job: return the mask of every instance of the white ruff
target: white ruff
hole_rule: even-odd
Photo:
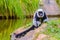
[[[44,11],[42,16],[40,16],[37,11],[37,16],[39,17],[43,17],[44,15]]]

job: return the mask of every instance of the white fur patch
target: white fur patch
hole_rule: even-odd
[[[44,15],[44,11],[42,16],[40,16],[37,11],[37,16],[39,17],[43,17]]]
[[[42,23],[39,21],[35,21],[37,20],[33,19],[33,25],[37,26],[36,27],[40,25]]]

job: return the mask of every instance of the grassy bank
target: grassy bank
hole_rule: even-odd
[[[42,33],[49,35],[51,37],[48,39],[53,40],[60,40],[60,19],[58,20],[54,21],[56,20],[51,20],[51,21],[46,24],[48,24],[44,32]]]
[[[0,16],[6,16],[7,19],[9,15],[10,16],[15,16],[15,15],[22,18],[23,17],[25,16],[23,15],[29,15],[33,13],[34,13],[34,12],[38,7],[38,5],[39,1],[37,0],[0,0]]]

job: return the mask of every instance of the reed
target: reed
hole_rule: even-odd
[[[37,0],[0,0],[0,11],[1,17],[2,15],[7,17],[8,19],[8,16],[17,16],[22,18],[23,17],[25,16],[23,15],[29,15],[33,13],[34,13],[34,12],[38,7],[38,5],[39,1]]]

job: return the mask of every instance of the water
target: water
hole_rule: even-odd
[[[33,21],[30,21],[33,19],[27,19],[29,20],[25,19],[20,19],[22,20],[0,20],[0,40],[10,40],[10,34],[15,30],[18,28],[23,27],[21,26],[25,26]]]
[[[60,17],[50,17],[49,16],[48,21],[55,20],[55,21],[60,19]]]
[[[18,28],[22,27],[23,25],[23,27],[30,23],[32,23],[32,19],[23,19],[19,20],[20,19],[16,20],[0,20],[0,40],[10,40],[10,34]],[[59,18],[55,17],[51,17],[53,18],[48,18],[48,21],[53,20],[58,20],[60,17]]]

